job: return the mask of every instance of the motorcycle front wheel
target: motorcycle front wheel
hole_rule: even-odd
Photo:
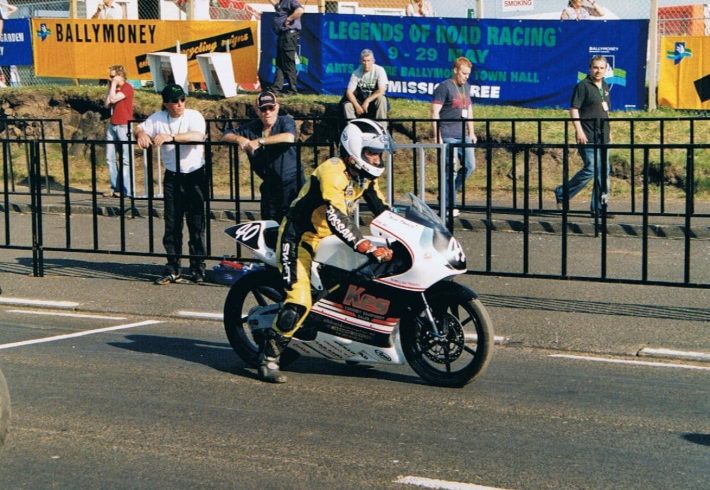
[[[494,342],[494,333],[489,315],[480,301],[462,292],[446,291],[427,298],[437,326],[437,332],[433,329],[423,310],[418,316],[408,319],[406,324],[400,326],[401,343],[406,359],[415,372],[426,381],[437,386],[452,387],[461,387],[474,380],[484,372],[491,358]]]
[[[224,310],[224,325],[226,334],[230,344],[239,357],[251,367],[258,367],[259,347],[261,343],[261,333],[257,330],[252,330],[248,322],[249,311],[256,307],[262,307],[281,303],[285,297],[281,284],[281,278],[277,270],[272,268],[268,268],[248,273],[233,284],[225,301]]]

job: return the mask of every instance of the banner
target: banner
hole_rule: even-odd
[[[30,29],[30,24],[28,19],[10,19],[4,21],[3,35],[0,38],[0,66],[17,65],[33,65]]]
[[[256,39],[257,21],[222,22],[218,21],[175,21],[141,20],[105,21],[100,20],[32,19],[35,72],[37,76],[72,78],[105,78],[110,65],[121,64],[127,68],[129,79],[151,79],[146,57],[149,52],[176,52],[176,44],[180,42],[180,52],[186,54],[188,59],[188,75],[191,82],[204,82],[196,58],[198,54],[227,51],[227,43],[232,57],[235,79],[240,84],[252,84],[256,82],[257,60],[258,52]]]
[[[662,37],[661,42],[658,90],[658,105],[679,109],[699,109],[706,110],[710,109],[710,36],[677,36],[675,37]]]
[[[613,86],[612,109],[641,109],[645,104],[645,67],[648,21],[585,22],[494,20],[347,15],[343,14],[303,15],[298,88],[318,93],[342,95],[352,72],[359,64],[359,52],[366,47],[374,52],[377,64],[385,68],[390,80],[387,96],[430,101],[435,86],[451,76],[453,61],[461,55],[473,61],[473,70],[469,80],[476,103],[536,107],[567,107],[579,72],[586,73],[591,56],[604,55],[611,66],[606,80]],[[265,81],[273,80],[276,37],[270,28],[274,14],[263,14],[261,79]]]

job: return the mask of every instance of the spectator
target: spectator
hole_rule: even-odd
[[[595,145],[607,144],[611,142],[611,136],[608,120],[610,105],[610,96],[609,87],[604,79],[607,68],[607,62],[604,56],[598,55],[591,59],[589,67],[589,75],[577,84],[573,93],[569,113],[574,125],[576,133],[576,139],[584,166],[580,171],[576,173],[568,183],[567,192],[569,200],[576,196],[593,177],[595,181],[590,207],[593,216],[598,216],[602,209],[602,205],[606,204],[610,170],[607,152],[605,148],[595,148]],[[558,208],[562,206],[565,196],[565,186],[561,185],[554,190]],[[606,180],[603,182],[603,164],[606,168]]]
[[[409,0],[408,4],[405,11],[406,16],[415,17],[433,17],[435,13],[431,3],[429,0]]]
[[[588,20],[592,17],[600,17],[604,16],[604,11],[595,0],[589,0],[589,5],[584,5],[584,0],[569,0],[568,4],[569,5],[562,10],[560,18],[562,20]]]
[[[277,95],[282,91],[284,84],[284,78],[289,82],[289,89],[284,91],[285,94],[297,94],[297,81],[296,58],[299,45],[301,26],[301,17],[305,10],[299,0],[269,0],[274,7],[276,12],[273,25],[273,29],[277,36],[276,71],[274,80],[270,90]]]
[[[111,189],[104,194],[105,197],[118,197],[121,192],[128,196],[133,195],[131,173],[130,145],[112,143],[116,141],[128,141],[128,124],[133,118],[133,105],[134,91],[132,86],[127,81],[126,69],[121,65],[114,65],[109,68],[109,77],[110,83],[104,106],[112,111],[106,134],[106,160],[109,171]],[[122,170],[120,180],[116,156],[117,150],[122,159]]]
[[[4,20],[8,19],[10,15],[16,12],[18,8],[5,2],[0,0],[0,38],[3,33],[4,24]]]
[[[388,104],[385,95],[388,84],[388,77],[383,67],[376,65],[373,52],[369,49],[363,49],[360,54],[360,65],[352,74],[345,93],[345,100],[343,106],[344,115],[347,120],[363,117],[379,119],[384,119],[388,118],[387,109]],[[386,128],[386,122],[380,122],[380,124]]]
[[[18,69],[16,65],[10,65],[10,86],[13,87],[19,87],[21,86],[21,82],[20,75]]]
[[[261,220],[274,220],[280,222],[303,184],[303,174],[298,165],[295,143],[297,136],[295,122],[291,116],[279,115],[279,104],[273,92],[263,92],[257,96],[255,106],[259,118],[237,128],[226,131],[221,141],[238,144],[241,149],[246,152],[253,170],[262,180],[260,188],[261,200]]]
[[[8,86],[4,72],[0,69],[0,88],[7,88]]]
[[[205,201],[207,194],[206,175],[204,165],[204,141],[206,133],[206,123],[204,118],[198,111],[185,108],[186,94],[179,85],[171,84],[162,89],[163,110],[157,111],[135,128],[135,137],[140,148],[147,148],[153,145],[159,148],[165,168],[164,183],[164,214],[165,228],[163,242],[167,255],[167,263],[163,275],[156,280],[155,284],[162,285],[185,281],[181,274],[180,257],[182,253],[182,243],[183,219],[186,219],[189,235],[188,241],[192,279],[196,283],[204,282],[205,231],[206,227]],[[172,142],[200,144],[165,145]]]
[[[436,144],[459,144],[463,142],[471,144],[477,143],[472,117],[471,88],[467,81],[470,75],[473,63],[465,57],[460,57],[455,60],[452,72],[452,78],[440,83],[434,90],[431,112],[431,118],[433,122],[433,132]],[[461,165],[455,176],[454,185],[455,192],[461,191],[467,178],[471,175],[475,168],[475,153],[472,147],[457,147],[456,151]],[[455,217],[459,214],[459,210],[455,208],[452,211]],[[457,119],[457,121],[437,121],[440,119]]]
[[[123,19],[123,11],[121,7],[113,0],[101,0],[97,7],[97,9],[90,19],[111,20],[119,20]]]
[[[182,11],[187,13],[187,18],[190,20],[210,20],[210,0],[173,0],[174,2]],[[190,13],[190,7],[192,10]]]

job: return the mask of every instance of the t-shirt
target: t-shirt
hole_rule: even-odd
[[[433,103],[442,105],[439,115],[439,119],[461,119],[463,116],[463,109],[467,110],[466,119],[472,118],[472,103],[470,95],[470,85],[466,82],[462,86],[458,86],[453,80],[449,79],[437,85],[434,91],[433,98]],[[438,123],[442,138],[451,138],[464,139],[465,135],[462,131],[464,127],[461,122],[451,121],[442,121]]]
[[[8,7],[2,3],[0,3],[0,19],[3,20],[8,19],[9,15],[8,11],[9,11]]]
[[[295,145],[290,144],[271,144],[262,146],[252,154],[247,154],[253,170],[264,182],[267,187],[280,189],[281,182],[295,179],[297,172],[297,154]],[[263,124],[259,118],[227,132],[246,137],[250,140],[257,139],[262,136]],[[270,135],[290,133],[297,137],[295,120],[290,116],[279,116],[271,130]]]
[[[121,87],[117,87],[116,92],[119,93],[123,93],[125,97],[113,105],[111,109],[112,112],[110,120],[111,124],[118,125],[125,125],[133,119],[133,107],[134,89],[130,84],[126,82]]]
[[[118,3],[114,2],[111,6],[104,6],[104,10],[101,10],[97,18],[105,20],[119,20],[123,19],[123,12],[121,7]]]
[[[563,13],[566,13],[569,20],[587,20],[591,18],[590,14],[587,9],[583,7],[579,9],[576,9],[572,7],[566,7],[563,9]]]
[[[602,142],[600,137],[602,130],[604,135],[604,143],[609,143],[609,138],[608,111],[604,109],[602,103],[606,102],[607,108],[611,108],[609,87],[603,79],[601,89],[595,85],[589,76],[577,84],[573,93],[569,107],[579,109],[579,116],[583,131],[591,143],[598,143]],[[601,125],[597,123],[598,119],[602,120]]]
[[[386,91],[388,83],[388,78],[386,72],[383,67],[374,64],[372,70],[368,72],[364,72],[362,65],[353,71],[347,87],[347,91],[351,91],[358,95],[355,88],[360,88],[366,98],[379,87],[383,87]]]
[[[284,25],[288,16],[292,14],[297,8],[303,8],[299,0],[280,0],[278,4],[275,8],[276,14],[273,21],[273,31],[277,34],[292,29],[300,31],[302,27],[300,18],[295,20],[291,25],[287,26]]]
[[[431,4],[428,0],[423,0],[421,6],[414,2],[410,2],[407,6],[405,12],[406,16],[419,17],[430,17],[434,16],[434,10]]]
[[[152,138],[159,134],[167,134],[173,135],[196,131],[206,134],[206,121],[200,112],[190,109],[185,109],[183,115],[177,118],[171,118],[166,110],[156,112],[138,126],[148,135]],[[180,144],[180,173],[190,173],[204,166],[204,145],[198,145]],[[161,150],[162,163],[168,171],[176,172],[176,152],[175,145],[169,144],[162,144]]]

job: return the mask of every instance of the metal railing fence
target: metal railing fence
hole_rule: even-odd
[[[569,120],[476,120],[479,142],[475,145],[460,144],[443,147],[424,142],[430,120],[388,120],[389,126],[402,145],[383,179],[394,204],[402,207],[407,192],[414,192],[439,209],[451,229],[460,234],[465,228],[484,232],[472,234],[482,240],[479,250],[483,263],[471,262],[471,273],[708,287],[710,271],[704,266],[710,243],[700,231],[707,230],[710,204],[697,198],[698,175],[708,172],[709,142],[698,142],[698,125],[708,121],[696,118],[681,120],[611,120],[626,129],[614,132],[614,143],[599,146],[608,152],[629,154],[631,183],[612,173],[612,183],[626,185],[628,193],[614,195],[599,217],[590,218],[585,208],[586,198],[563,202],[563,209],[558,210],[550,189],[569,179],[578,166],[575,147],[569,140]],[[46,138],[39,131],[31,137],[2,137],[2,248],[32,249],[36,275],[41,275],[43,251],[119,254],[141,256],[163,256],[155,242],[161,233],[155,222],[163,213],[159,185],[161,170],[153,152],[131,151],[131,177],[147,191],[108,200],[101,197],[102,186],[108,187],[102,155],[105,140],[70,141],[62,138]],[[205,142],[210,195],[206,208],[210,217],[238,222],[256,216],[257,182],[245,154],[217,138],[227,121],[209,121],[211,138]],[[334,121],[300,120],[313,126],[297,145],[299,163],[306,172],[337,152],[331,129]],[[640,259],[637,277],[617,277],[609,272],[609,242],[619,240],[609,229],[612,225],[641,241],[632,245]],[[479,165],[464,188],[459,206],[465,219],[456,219],[444,210],[453,208],[454,151],[473,145]],[[679,265],[678,272],[660,277],[652,271],[651,238],[664,236],[671,227],[676,231]],[[599,267],[581,274],[569,267],[575,260],[572,244],[585,237],[599,241]],[[685,141],[637,142],[639,123],[664,129],[669,123],[689,125]],[[652,167],[672,158],[683,163],[682,180],[674,185],[675,199],[670,199]],[[504,235],[519,242],[519,267],[508,271],[497,264],[499,237]],[[558,237],[559,261],[543,256],[547,267],[539,268],[541,258],[532,252],[536,231]],[[510,141],[493,137],[496,124],[511,127]],[[23,213],[32,215],[31,236],[13,216]],[[214,260],[227,251],[213,248],[212,236],[208,233],[207,254]],[[563,130],[555,137],[543,138],[549,125],[559,125]],[[17,154],[28,171],[26,177],[18,180]],[[43,233],[45,220],[53,222],[51,240]],[[147,236],[147,244],[134,243],[135,234]],[[531,140],[517,140],[518,134],[538,134]],[[500,235],[503,222],[512,233]],[[77,225],[82,215],[91,221]],[[611,212],[616,215],[616,222],[609,221]],[[104,215],[117,218],[106,222]]]

